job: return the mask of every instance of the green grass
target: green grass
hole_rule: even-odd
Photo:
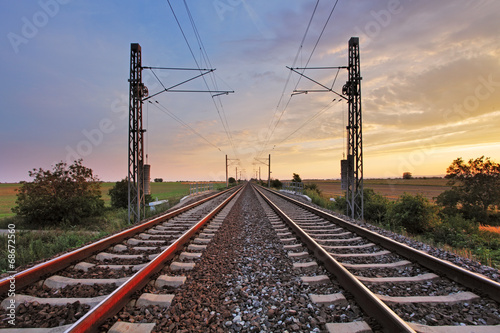
[[[167,200],[173,197],[177,197],[181,196],[181,197],[189,194],[189,183],[177,182],[167,182],[157,183],[151,182],[151,195],[154,201],[157,197],[159,200]]]
[[[53,256],[58,253],[81,246],[86,243],[109,234],[128,227],[128,213],[126,209],[115,209],[110,207],[110,199],[108,192],[116,183],[102,183],[101,187],[102,197],[106,204],[106,209],[102,216],[88,219],[77,225],[64,224],[55,229],[48,226],[45,230],[29,231],[21,231],[34,228],[24,223],[22,219],[11,212],[11,208],[15,206],[16,196],[16,190],[20,184],[0,184],[0,229],[6,229],[9,224],[16,224],[16,267],[24,265]],[[151,189],[153,200],[169,200],[170,206],[175,205],[181,198],[189,193],[189,183],[171,182],[151,183]],[[8,243],[6,235],[0,235],[0,272],[8,271],[7,260]]]
[[[173,182],[167,182],[157,183],[151,182],[151,189],[153,201],[157,199],[161,200],[170,200],[180,198],[189,194],[189,183]],[[16,183],[0,183],[0,218],[11,217],[15,215],[11,210],[16,204],[16,191],[20,185]],[[108,194],[109,190],[116,184],[113,182],[106,182],[101,184],[101,188],[102,198],[105,202],[106,207],[110,207],[110,197]]]
[[[364,188],[369,189],[373,189],[375,192],[384,196],[391,200],[395,200],[404,193],[417,194],[422,194],[431,201],[444,191],[450,188],[447,184],[449,179],[439,178],[426,178],[404,179],[399,179],[364,179]],[[323,193],[332,197],[344,195],[344,191],[341,189],[340,180],[305,180],[305,184],[316,183]]]
[[[172,206],[172,200],[180,199],[184,196],[189,194],[189,183],[179,182],[164,182],[160,183],[150,182],[151,190],[151,194],[153,201],[160,200],[169,200]],[[113,182],[101,183],[101,189],[102,199],[104,200],[107,207],[110,207],[111,198],[108,194],[109,190],[116,184]]]
[[[72,231],[53,230],[49,231],[21,231],[15,233],[15,267],[23,266],[36,261],[50,257],[58,253],[82,246],[86,243],[94,240],[100,237],[101,233],[92,233],[80,231]],[[4,235],[0,235],[0,272],[3,273],[10,270],[7,262],[8,256],[8,238]]]
[[[111,206],[111,199],[108,193],[110,189],[114,187],[115,186],[115,182],[106,182],[101,184],[101,191],[102,199],[104,200],[106,208]]]
[[[17,192],[15,191],[19,188],[19,184],[12,184],[0,183],[0,218],[10,217],[16,215],[10,210],[15,206],[16,196]]]

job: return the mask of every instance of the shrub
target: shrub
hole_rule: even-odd
[[[460,199],[460,193],[454,188],[443,192],[436,197],[436,204],[441,207],[441,216],[445,217],[448,216],[456,216],[459,212],[458,206]]]
[[[335,202],[330,201],[329,199],[322,196],[321,194],[314,190],[308,189],[304,189],[304,194],[311,198],[311,202],[321,207],[333,210],[337,207],[335,207]]]
[[[111,206],[115,208],[128,208],[128,182],[126,178],[120,181],[115,183],[115,186],[108,191],[109,196],[110,194],[111,202]]]
[[[111,198],[111,206],[115,208],[123,208],[128,209],[128,180],[125,178],[120,181],[115,183],[115,186],[108,191]],[[152,195],[145,195],[145,205],[149,204],[152,200]]]
[[[460,248],[469,248],[473,239],[472,235],[477,235],[479,230],[479,224],[472,220],[465,219],[462,215],[458,214],[451,216],[444,216],[441,221],[443,222],[436,227],[433,234],[434,241],[440,243]]]
[[[61,162],[55,165],[52,170],[35,169],[29,172],[30,177],[34,177],[33,182],[20,182],[21,186],[17,195],[16,206],[12,209],[14,213],[24,218],[27,223],[41,225],[67,223],[77,223],[88,217],[101,215],[104,209],[104,202],[101,198],[100,182],[90,169],[83,166],[81,159],[69,166],[65,163]]]
[[[389,208],[391,204],[388,199],[383,196],[379,194],[375,193],[373,189],[364,189],[364,218],[368,221],[379,223],[383,223],[387,222]]]
[[[488,210],[497,207],[500,203],[500,164],[483,157],[469,160],[466,164],[461,158],[456,159],[448,168],[446,178],[450,179],[448,185],[452,185],[452,190],[446,191],[445,198],[450,199],[452,195],[454,200],[456,200],[460,210],[466,218],[473,218],[478,221],[487,222],[489,217]]]
[[[322,192],[319,187],[316,183],[311,183],[309,184],[305,184],[304,187],[305,190],[310,190],[315,192],[320,195],[321,195]]]
[[[343,214],[346,214],[347,208],[347,202],[345,198],[345,196],[337,196],[335,197],[334,198],[333,207],[334,207],[333,209]]]
[[[390,223],[395,227],[402,227],[411,234],[421,234],[432,230],[438,223],[437,207],[431,203],[421,193],[414,196],[404,193],[391,207],[389,214]]]
[[[275,179],[271,180],[271,187],[278,189],[281,189],[282,187],[282,182],[278,179]]]

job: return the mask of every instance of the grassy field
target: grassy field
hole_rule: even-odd
[[[447,179],[439,178],[429,178],[423,179],[417,178],[419,179],[364,179],[364,188],[372,189],[376,192],[386,197],[391,200],[395,200],[405,192],[414,195],[418,193],[422,194],[431,201],[444,191],[450,189],[450,187],[446,185],[448,181]],[[341,188],[340,180],[305,180],[304,183],[317,183],[325,196],[333,197],[340,196],[344,194]]]
[[[154,201],[157,197],[159,201],[160,200],[167,200],[171,199],[175,197],[181,197],[189,194],[189,183],[181,182],[167,182],[157,183],[154,182],[150,183],[151,189],[151,194]],[[102,197],[106,204],[106,206],[110,206],[110,197],[107,192],[116,184],[111,182],[112,183],[102,183],[101,188]]]
[[[173,182],[167,182],[157,183],[151,182],[151,189],[153,200],[166,200],[164,199],[173,200],[178,199],[181,197],[189,194],[189,183]],[[0,186],[0,218],[8,217],[16,215],[11,210],[15,205],[17,190],[19,188],[19,184],[3,183]],[[106,183],[102,183],[101,187],[102,197],[105,202],[106,206],[110,207],[110,198],[107,192],[116,184],[113,182],[108,182]]]
[[[16,215],[10,209],[15,206],[16,196],[16,191],[20,184],[8,184],[2,183],[0,186],[0,218],[8,217]]]
[[[440,178],[429,178],[427,179],[368,179],[364,180],[364,184],[365,188],[370,188],[392,200],[396,199],[405,192],[413,194],[420,193],[431,200],[450,187],[446,185],[447,180]],[[157,183],[151,182],[151,189],[153,200],[160,200],[178,198],[183,196],[189,194],[189,183],[183,182],[167,182]],[[0,218],[15,216],[10,209],[15,206],[16,196],[16,189],[19,188],[19,184],[8,184],[2,183],[0,186]],[[340,180],[305,180],[306,183],[317,183],[325,196],[335,197],[343,194],[340,185]],[[106,204],[106,206],[110,206],[110,198],[108,194],[109,189],[113,187],[115,183],[111,182],[101,184],[102,197]]]
[[[38,260],[50,257],[60,252],[80,246],[90,241],[124,228],[128,226],[127,219],[127,211],[123,209],[106,209],[103,216],[88,224],[69,226],[64,226],[53,229],[29,231],[23,231],[19,229],[30,229],[29,227],[24,228],[22,222],[16,218],[10,209],[15,206],[17,189],[20,184],[0,184],[0,221],[5,229],[9,223],[16,225],[16,266],[22,266]],[[161,183],[151,183],[152,200],[169,200],[170,204],[174,205],[184,196],[189,194],[189,183],[173,182],[165,182]],[[0,236],[0,273],[7,271],[7,237]],[[110,207],[110,199],[108,192],[116,183],[103,183],[101,187],[102,197],[108,207]]]

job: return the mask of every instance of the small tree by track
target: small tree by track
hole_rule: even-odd
[[[126,178],[125,178],[120,181],[115,183],[115,186],[108,191],[109,196],[110,194],[111,202],[111,206],[115,208],[128,208],[128,182]]]
[[[104,202],[101,198],[100,182],[91,169],[82,165],[81,158],[69,166],[63,162],[57,163],[52,170],[34,169],[29,172],[29,176],[35,179],[31,182],[22,181],[16,201],[17,206],[11,210],[22,218],[29,224],[36,225],[57,225],[63,222],[74,224],[80,222],[85,218],[102,215],[104,208]]]
[[[281,181],[278,179],[273,179],[270,183],[271,187],[278,189],[281,189],[283,185]]]
[[[299,174],[293,173],[292,183],[293,182],[302,182],[302,180]]]
[[[118,182],[116,182],[114,187],[109,190],[108,193],[111,199],[111,206],[115,208],[123,208],[128,209],[128,181],[126,177]],[[145,205],[149,204],[152,200],[152,196],[148,193],[145,197]]]
[[[452,189],[446,191],[437,197],[437,203],[443,207],[445,211],[451,214],[459,212],[465,217],[469,219],[474,219],[480,222],[484,222],[489,221],[488,210],[500,204],[500,165],[483,156],[482,157],[470,160],[466,163],[460,158],[454,160],[447,170],[446,178],[450,179],[448,185],[452,186]]]

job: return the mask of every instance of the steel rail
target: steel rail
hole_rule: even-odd
[[[194,207],[225,193],[230,190],[226,190],[188,205],[171,212],[162,215],[123,231],[105,238],[98,241],[52,259],[0,280],[0,295],[8,292],[11,280],[15,279],[16,290],[19,290],[40,279],[45,275],[52,274],[88,257],[138,233],[150,228],[166,220],[176,216]]]
[[[305,209],[329,221],[337,224],[361,236],[365,237],[371,241],[400,255],[410,260],[415,261],[433,271],[439,272],[452,280],[465,286],[473,290],[477,290],[500,303],[500,283],[490,279],[483,275],[469,271],[450,262],[438,258],[404,244],[340,218],[310,206],[306,204],[276,192],[271,191],[276,195]]]
[[[111,317],[126,305],[135,292],[144,287],[149,281],[150,277],[164,268],[165,262],[173,257],[200,229],[232,200],[243,187],[240,187],[230,196],[215,208],[207,215],[187,231],[177,240],[169,246],[154,259],[140,270],[81,318],[64,332],[66,333],[87,332],[92,332],[97,331],[99,327],[106,319]]]
[[[291,227],[293,231],[307,247],[324,265],[327,270],[337,278],[341,285],[353,295],[360,306],[367,314],[371,316],[388,332],[415,332],[408,323],[398,316],[383,302],[353,275],[336,260],[320,245],[304,231],[263,193],[257,187],[256,190],[278,215]]]

